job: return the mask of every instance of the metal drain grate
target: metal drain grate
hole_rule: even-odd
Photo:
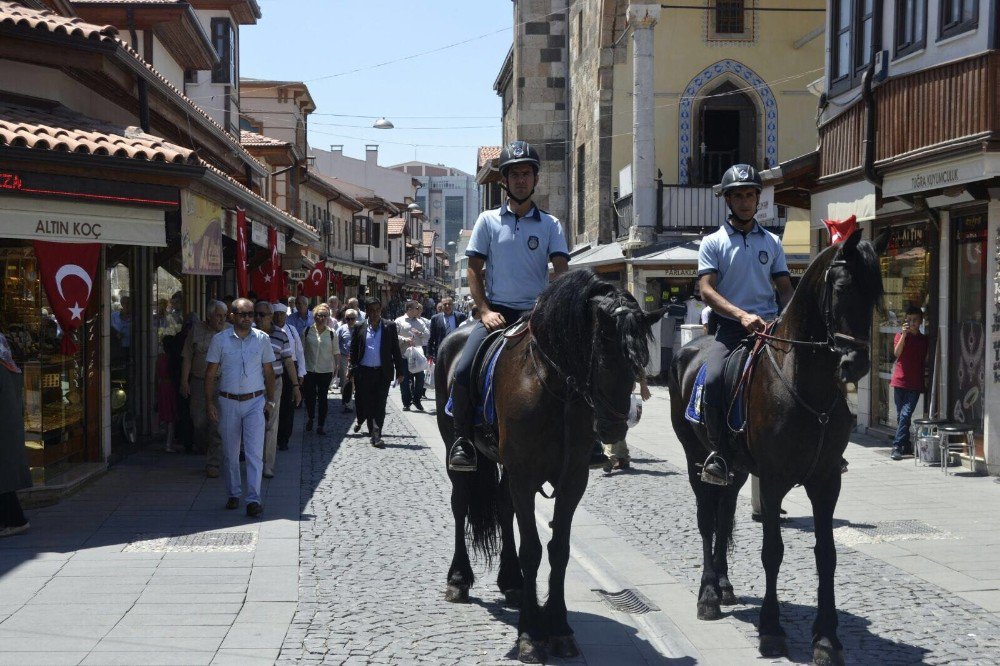
[[[126,546],[123,552],[251,552],[255,550],[257,536],[256,532],[231,531],[233,532],[207,532],[174,536],[166,535],[140,534]]]
[[[883,543],[896,541],[930,539],[951,539],[955,536],[917,520],[892,521],[880,522],[869,525],[843,526],[834,530],[835,538],[846,545]]]
[[[619,592],[609,592],[599,589],[592,590],[602,600],[613,609],[619,611],[631,614],[643,614],[661,610],[655,605],[639,592],[629,588],[627,588]]]

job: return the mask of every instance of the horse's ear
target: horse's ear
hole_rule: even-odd
[[[664,307],[650,312],[644,312],[644,318],[647,325],[651,326],[657,322],[663,317],[668,308]]]
[[[849,237],[843,241],[841,248],[838,254],[840,256],[854,252],[862,238],[862,230],[857,228]]]
[[[873,246],[877,256],[882,256],[887,249],[891,235],[890,230],[886,229],[873,241]]]

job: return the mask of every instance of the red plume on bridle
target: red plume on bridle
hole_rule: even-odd
[[[824,220],[824,223],[827,227],[830,233],[832,245],[837,244],[845,240],[851,236],[857,228],[857,220],[856,215],[852,215],[844,220]]]

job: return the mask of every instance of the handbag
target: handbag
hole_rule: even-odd
[[[425,387],[434,388],[434,375],[435,365],[433,361],[428,360],[426,369],[425,370]]]

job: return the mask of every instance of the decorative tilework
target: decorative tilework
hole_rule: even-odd
[[[778,112],[775,98],[766,82],[750,68],[735,60],[724,59],[708,67],[691,80],[683,92],[679,107],[679,148],[678,152],[679,172],[678,183],[684,185],[689,184],[688,162],[695,159],[694,114],[694,101],[701,91],[716,81],[721,79],[728,73],[738,77],[745,83],[741,88],[750,88],[755,92],[763,112],[764,146],[765,163],[756,166],[761,167],[772,166],[778,163],[777,145],[778,141]]]

